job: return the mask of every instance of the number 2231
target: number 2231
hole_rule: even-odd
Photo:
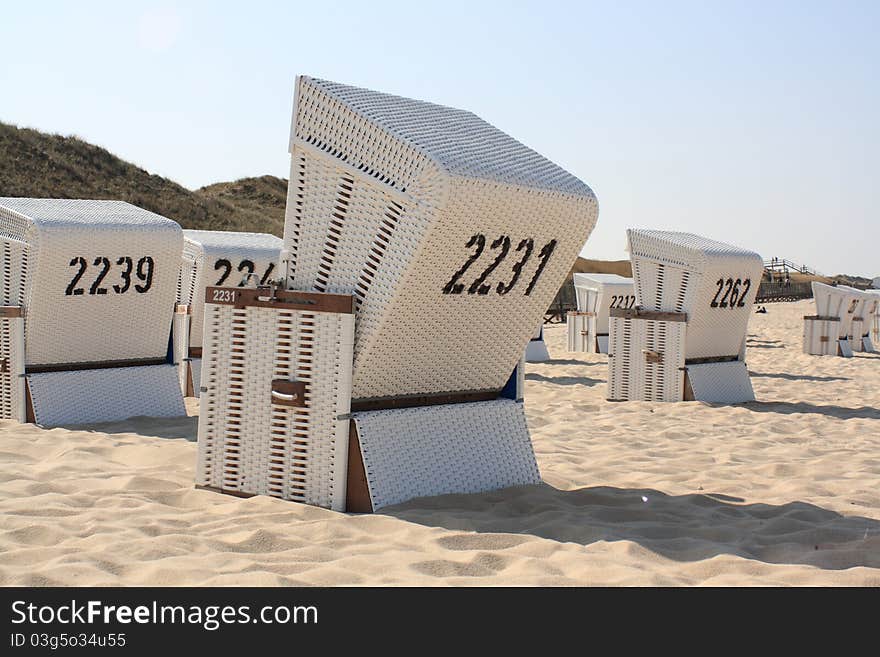
[[[510,292],[520,280],[523,270],[536,249],[533,238],[523,239],[512,249],[514,243],[509,236],[501,235],[488,244],[490,251],[498,251],[497,255],[469,285],[460,281],[474,262],[478,260],[487,246],[487,237],[482,234],[475,234],[465,244],[465,248],[475,248],[473,252],[442,289],[444,294],[457,295],[466,291],[467,294],[488,295],[493,288],[492,283],[486,283],[487,279],[499,266],[512,250],[516,254],[520,254],[518,260],[513,264],[507,281],[499,281],[494,287],[495,292],[502,296]],[[524,291],[524,295],[530,295],[537,283],[557,245],[557,240],[553,239],[543,245],[538,252],[539,264],[530,281]]]

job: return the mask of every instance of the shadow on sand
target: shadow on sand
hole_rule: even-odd
[[[839,381],[848,381],[851,379],[844,377],[825,376],[803,375],[796,375],[784,373],[760,373],[750,371],[749,374],[751,377],[762,378],[774,378],[792,381],[830,382]]]
[[[766,340],[749,337],[747,340],[747,346],[750,348],[779,349],[785,348],[785,343],[779,340]]]
[[[550,377],[536,373],[526,373],[525,380],[534,381],[566,386],[579,385],[590,387],[607,382],[605,380],[595,379],[586,377],[558,376]]]
[[[880,419],[880,408],[868,407],[860,407],[856,408],[831,405],[818,405],[807,402],[769,402],[757,401],[755,402],[748,402],[742,405],[752,411],[759,412],[789,414],[817,414],[842,419]]]
[[[592,362],[584,361],[573,359],[550,359],[538,364],[549,365],[567,365],[590,366],[607,366],[607,362],[602,361]]]
[[[109,434],[134,434],[165,439],[182,439],[192,442],[197,442],[198,424],[199,417],[195,415],[169,418],[137,417],[115,422],[100,423],[64,426],[63,428],[73,431],[92,431]]]
[[[742,504],[738,498],[709,494],[669,495],[655,490],[596,487],[564,491],[542,484],[473,495],[451,495],[422,499],[383,509],[381,513],[419,524],[475,534],[458,534],[438,539],[445,548],[453,550],[482,550],[511,548],[525,540],[516,535],[529,535],[551,540],[586,545],[599,541],[632,541],[664,557],[678,561],[697,561],[727,554],[774,564],[805,564],[833,571],[860,566],[880,568],[880,521],[864,517],[846,516],[799,500],[782,505]]]

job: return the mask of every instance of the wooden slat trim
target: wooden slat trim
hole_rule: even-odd
[[[687,322],[687,313],[660,311],[650,311],[637,308],[629,309],[615,308],[610,310],[610,316],[617,318],[657,321],[682,322]]]
[[[708,357],[685,359],[685,365],[694,365],[715,363],[734,362],[739,360],[739,355],[726,356]]]
[[[18,318],[23,316],[22,307],[20,306],[0,306],[0,318]]]
[[[112,361],[56,364],[40,365],[27,365],[25,369],[25,374],[32,374],[52,372],[79,371],[83,370],[110,369],[129,367],[164,365],[169,363],[165,358],[158,358],[156,359],[143,359]]]
[[[351,412],[383,410],[461,403],[467,403],[496,400],[500,395],[500,391],[469,391],[463,392],[398,396],[400,397],[388,397],[351,400]]]
[[[245,288],[207,287],[205,294],[205,302],[209,304],[226,305],[231,305],[238,309],[249,307],[263,307],[277,309],[304,310],[315,312],[325,312],[347,314],[354,314],[354,297],[350,295],[329,294],[325,293],[303,292],[292,290],[275,290],[274,298],[269,288]]]
[[[257,494],[243,492],[235,490],[225,489],[218,487],[195,484],[196,489],[219,493],[231,496],[245,499],[257,496]]]
[[[346,513],[373,513],[372,503],[369,492],[369,487],[361,452],[358,434],[355,422],[351,420],[350,423],[348,457],[348,465],[346,487]]]

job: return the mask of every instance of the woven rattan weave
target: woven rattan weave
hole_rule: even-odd
[[[169,415],[185,414],[182,398],[162,387],[170,380],[164,369],[153,370],[143,366],[163,365],[167,358],[183,235],[178,223],[121,201],[0,198],[0,252],[2,268],[2,304],[20,307],[23,319],[23,348],[15,357],[23,360],[13,366],[25,372],[36,421],[42,424],[64,424],[113,420],[142,414]],[[10,327],[0,327],[0,342],[7,342]]]
[[[268,494],[332,508],[371,511],[419,496],[480,491],[540,481],[522,407],[523,355],[552,300],[594,226],[598,210],[594,194],[583,182],[469,112],[301,76],[297,82],[290,144],[291,170],[281,259],[285,291],[260,290],[263,306],[223,300],[240,292],[219,287],[217,302],[208,297],[202,359],[202,413],[200,418],[198,484],[228,492]],[[276,298],[310,294],[316,305],[345,294],[353,302],[352,312],[328,309],[324,320],[306,309],[287,309]],[[307,409],[294,412],[270,398],[272,381],[284,391],[305,384]],[[277,337],[281,317],[294,328],[284,343]],[[303,317],[308,318],[308,333],[296,335]],[[309,349],[304,353],[296,346],[308,337]]]
[[[187,306],[189,312],[188,331],[185,335],[179,330],[175,331],[176,352],[186,343],[187,354],[179,359],[183,391],[199,397],[200,360],[197,354],[201,351],[204,315],[204,293],[208,286],[253,286],[270,283],[281,277],[279,261],[283,240],[271,234],[221,231],[184,230],[184,247],[178,287],[178,304]],[[176,328],[181,329],[188,322],[179,321]]]
[[[612,308],[634,308],[636,300],[633,279],[610,274],[574,273],[573,278],[579,313],[589,313],[585,315],[570,314],[567,320],[569,351],[584,351],[592,353],[608,353],[609,313]]]
[[[290,288],[351,294],[357,296],[357,328],[353,382],[353,398],[395,397],[402,394],[501,389],[595,224],[598,204],[591,190],[580,180],[469,112],[301,76],[297,84],[291,140],[292,166],[284,236]]]
[[[758,253],[688,233],[630,229],[627,233],[635,284],[636,307],[642,311],[682,313],[686,318],[683,327],[651,316],[641,317],[637,315],[615,317],[612,310],[609,384],[609,399],[676,401],[688,398],[711,402],[734,403],[754,400],[754,395],[744,363],[747,328],[763,270],[763,262]]]
[[[813,280],[812,287],[817,312],[816,316],[805,317],[804,346],[805,353],[816,355],[838,355],[844,357],[853,357],[853,342],[852,338],[853,322],[859,308],[865,304],[864,295],[857,290],[844,286],[832,286]],[[835,320],[816,322],[816,318]],[[837,329],[833,334],[827,332]],[[827,345],[830,341],[830,352]]]

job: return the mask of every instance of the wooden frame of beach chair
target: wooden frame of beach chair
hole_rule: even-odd
[[[738,403],[755,400],[745,361],[745,346],[748,324],[763,270],[763,261],[757,253],[688,233],[629,229],[627,233],[635,284],[636,309],[612,309],[610,315],[610,335],[608,399],[616,401],[671,401],[694,400],[722,403]]]
[[[575,273],[573,279],[578,307],[577,311],[567,313],[568,345],[570,351],[578,351],[592,353],[608,353],[609,335],[609,321],[611,308],[630,309],[635,307],[636,299],[633,279],[611,274]]]
[[[804,317],[805,324],[804,335],[804,352],[813,355],[836,355],[848,358],[853,356],[852,331],[852,324],[859,306],[864,304],[863,294],[857,290],[843,286],[832,286],[813,280],[812,287],[817,314]]]
[[[173,339],[175,362],[179,368],[180,385],[185,396],[198,398],[200,391],[200,380],[205,291],[209,287],[231,285],[254,287],[271,283],[281,278],[279,259],[283,244],[282,239],[270,234],[223,231],[187,230],[183,230],[184,242],[179,280]]]
[[[163,416],[185,415],[185,409],[168,351],[182,238],[178,223],[120,201],[0,198],[0,233],[3,319],[0,323],[0,355],[6,375],[0,381],[0,411],[6,417],[51,426],[119,420],[138,415]]]
[[[598,210],[594,194],[584,183],[469,112],[300,76],[297,81],[290,146],[291,170],[282,259],[286,277],[283,291],[260,288],[258,300],[241,303],[248,290],[209,289],[206,310],[197,485],[238,495],[266,494],[341,510],[368,512],[417,497],[453,493],[471,493],[541,481],[522,407],[522,359],[527,345],[595,223]],[[231,463],[237,463],[233,478],[224,477]],[[280,322],[291,327],[280,337]]]

